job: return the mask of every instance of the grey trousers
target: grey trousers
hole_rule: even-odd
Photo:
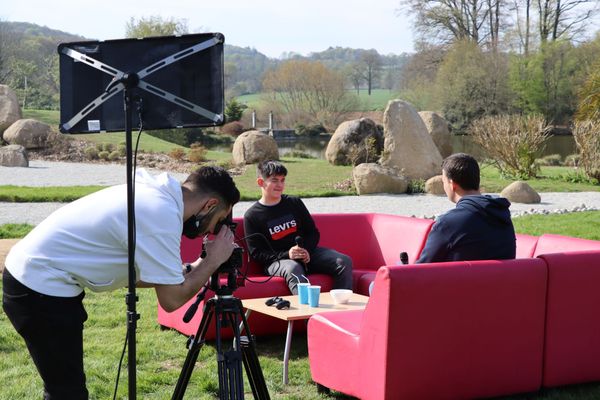
[[[284,277],[287,284],[292,294],[297,294],[297,280],[293,275],[297,276],[302,282],[306,281],[300,276],[315,273],[320,273],[332,276],[334,280],[333,289],[352,289],[352,260],[349,256],[331,249],[323,247],[317,247],[311,254],[311,259],[307,266],[304,266],[302,262],[289,259],[284,259],[274,262],[266,268],[269,275]]]

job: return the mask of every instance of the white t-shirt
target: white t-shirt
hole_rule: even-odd
[[[77,200],[55,211],[12,248],[5,261],[5,266],[18,281],[35,291],[52,296],[71,297],[78,295],[86,287],[94,291],[107,291],[127,286],[128,280],[127,211],[127,189],[125,184],[104,189]],[[180,183],[165,173],[154,177],[141,168],[136,174],[135,181],[136,246],[135,255],[136,280],[158,284],[181,284],[184,280],[181,267],[180,245],[183,222],[183,199]]]

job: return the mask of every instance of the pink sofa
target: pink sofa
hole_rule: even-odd
[[[334,248],[339,251],[351,255],[353,262],[354,289],[363,294],[368,294],[368,286],[373,279],[378,268],[383,265],[394,265],[399,262],[399,253],[403,251],[407,252],[410,260],[415,260],[421,252],[433,220],[379,214],[315,214],[313,217],[321,235],[320,245]],[[245,252],[242,270],[253,282],[246,281],[245,286],[238,288],[234,294],[240,299],[289,295],[289,290],[283,279],[276,277],[264,282],[267,278],[261,268]],[[175,329],[187,335],[196,334],[202,315],[203,301],[193,319],[188,324],[182,321],[183,316],[195,298],[177,310],[170,313],[158,306],[158,321],[161,326]],[[286,323],[254,312],[251,318],[250,324],[253,334],[260,335],[286,332],[287,327]],[[189,262],[195,260],[201,252],[202,244],[201,239],[191,240],[183,237],[181,247],[182,261]],[[322,291],[329,291],[332,286],[332,279],[328,276],[320,274],[310,274],[309,278],[311,282],[322,286]],[[237,218],[236,238],[240,239],[244,237],[242,220]],[[207,339],[214,338],[215,329],[212,325],[207,332]],[[301,330],[305,329],[305,324],[296,324],[296,329]],[[214,296],[213,291],[208,291],[206,298]],[[245,247],[245,241],[239,240],[239,244]],[[224,335],[230,334],[229,330],[223,330]]]
[[[365,311],[323,314],[311,318],[308,325],[309,358],[313,380],[321,385],[366,399],[407,398],[467,398],[493,396],[537,390],[541,388],[600,380],[600,242],[547,234],[539,237],[517,234],[517,260],[461,262],[398,266],[400,252],[406,251],[412,264],[422,251],[433,220],[378,214],[314,214],[314,218],[321,233],[321,245],[335,248],[351,256],[354,263],[354,290],[366,295],[370,283],[376,278],[374,293]],[[242,270],[253,280],[234,292],[241,299],[289,294],[287,287],[280,277],[265,282],[264,272],[246,256]],[[190,323],[183,323],[182,317],[189,306],[185,305],[171,314],[158,309],[158,323],[189,335],[196,333],[202,314],[202,306]],[[249,321],[255,335],[285,333],[285,322],[255,313]],[[194,260],[201,251],[201,242],[183,239],[181,252],[184,261]],[[331,278],[316,274],[310,276],[311,281],[321,284],[325,292],[331,288]],[[243,226],[238,218],[237,238],[243,238]],[[207,338],[212,338],[215,329],[209,328]],[[297,328],[304,329],[304,324],[296,324]]]
[[[547,387],[600,380],[600,289],[600,242],[555,235],[517,235],[517,260],[460,262],[382,267],[377,274],[372,296],[365,311],[320,314],[311,318],[308,325],[308,348],[312,379],[323,386],[365,399],[456,399],[486,397],[534,391]]]

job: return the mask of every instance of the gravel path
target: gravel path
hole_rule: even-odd
[[[0,167],[0,185],[53,186],[94,185],[111,185],[125,183],[125,166],[113,164],[89,164],[39,161],[30,161],[30,168],[16,168]],[[327,198],[309,198],[303,200],[311,213],[350,213],[373,212],[430,218],[443,213],[454,206],[445,196],[417,195],[384,195],[350,196]],[[534,213],[556,213],[600,209],[600,192],[580,192],[578,193],[541,193],[541,203],[535,205],[514,203],[511,207],[512,216]],[[0,224],[11,223],[22,223],[37,224],[53,211],[64,205],[64,203],[0,203]],[[253,202],[240,202],[234,208],[234,217],[241,217]],[[171,173],[174,177],[180,180],[185,178],[187,174]]]

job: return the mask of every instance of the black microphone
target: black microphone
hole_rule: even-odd
[[[400,260],[401,264],[408,264],[409,262],[409,260],[407,252],[401,252],[400,255]]]
[[[302,236],[299,235],[295,237],[295,242],[298,247],[304,247],[304,241],[302,237]]]

